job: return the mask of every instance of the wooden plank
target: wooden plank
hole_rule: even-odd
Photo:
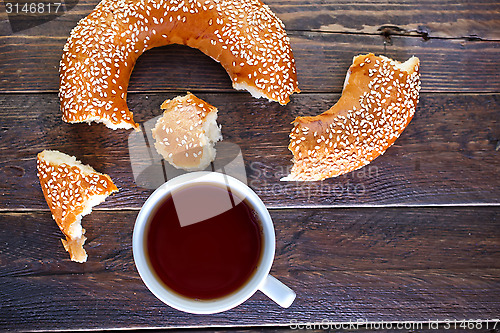
[[[486,0],[470,2],[442,1],[431,1],[401,0],[388,2],[375,2],[367,0],[352,2],[333,0],[322,1],[286,0],[266,0],[265,2],[277,15],[284,23],[288,31],[321,31],[338,33],[379,34],[383,28],[389,26],[393,27],[392,32],[398,34],[409,34],[431,38],[477,38],[487,40],[500,40],[500,21],[498,17],[500,6],[498,2],[493,0]],[[47,22],[47,16],[37,15],[31,15],[24,26],[30,29],[18,31],[23,25],[15,29],[17,34],[37,36],[46,35],[66,37],[79,20],[89,14],[99,1],[95,0],[65,0],[69,10],[55,20]],[[0,35],[11,34],[13,30],[0,3]],[[76,3],[75,7],[71,6]]]
[[[381,36],[336,34],[312,32],[293,32],[289,34],[296,61],[299,86],[303,92],[341,92],[346,72],[352,61],[353,56],[358,54],[372,52],[403,61],[414,55],[421,59],[422,92],[499,92],[500,78],[497,74],[500,63],[497,56],[500,49],[500,42],[486,42],[434,39],[426,41],[420,38],[395,36],[391,38],[390,44]],[[129,92],[178,91],[192,90],[218,92],[222,91],[233,92],[230,81],[224,69],[217,63],[197,50],[176,44],[150,50],[139,58],[130,81]],[[66,37],[24,36],[0,36],[0,53],[3,57],[0,61],[0,92],[57,92],[59,84],[58,67]]]
[[[246,93],[224,94],[202,94],[198,96],[219,108],[219,118],[225,142],[234,143],[240,147],[245,164],[248,182],[269,207],[316,206],[347,206],[500,204],[500,185],[498,176],[500,169],[500,156],[497,149],[500,138],[500,95],[423,94],[413,120],[403,134],[387,152],[366,167],[346,175],[321,182],[280,182],[280,178],[287,173],[292,155],[287,148],[291,121],[298,115],[312,115],[328,109],[340,96],[329,94],[300,94],[286,107],[253,98]],[[36,154],[44,149],[55,149],[75,156],[101,172],[108,173],[120,189],[97,209],[140,208],[151,191],[136,184],[130,162],[129,148],[137,153],[137,147],[128,145],[128,137],[133,131],[112,131],[99,124],[68,124],[61,121],[58,98],[55,94],[0,95],[0,116],[3,121],[0,130],[0,184],[2,191],[0,198],[0,209],[47,209],[36,174]],[[142,123],[160,114],[159,107],[163,100],[176,96],[171,93],[159,94],[129,94],[129,104],[135,115],[135,120]]]
[[[228,326],[289,325],[292,319],[302,322],[319,322],[326,320],[338,322],[361,321],[414,321],[497,318],[500,309],[499,208],[493,207],[457,208],[313,209],[271,210],[277,234],[277,251],[272,273],[297,292],[297,301],[288,309],[281,309],[260,293],[236,308],[223,314],[194,316],[174,310],[157,300],[146,288],[140,279],[133,262],[131,246],[132,231],[137,211],[95,212],[83,219],[83,226],[87,229],[89,261],[85,264],[71,263],[60,242],[61,233],[48,212],[0,213],[0,284],[0,329],[32,330],[53,329],[176,327],[181,326]]]
[[[379,34],[383,32],[394,34],[400,34],[420,36],[427,38],[477,38],[487,40],[500,40],[500,21],[497,14],[500,9],[499,3],[494,1],[465,2],[441,1],[396,1],[386,2],[358,1],[354,2],[330,0],[326,1],[305,2],[301,1],[269,1],[270,6],[284,22],[288,30],[296,30],[305,31],[309,30],[338,33],[350,33]]]

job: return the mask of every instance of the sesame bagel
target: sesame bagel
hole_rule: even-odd
[[[63,51],[60,67],[60,97],[63,120],[70,123],[99,121],[112,129],[123,128],[138,128],[126,103],[127,89],[131,73],[138,57],[147,49],[170,44],[182,44],[198,49],[222,64],[229,75],[235,89],[246,89],[255,97],[263,97],[286,105],[291,94],[299,91],[296,78],[295,62],[283,24],[268,7],[258,0],[231,1],[227,0],[102,0],[88,16],[80,21],[72,31]]]
[[[188,92],[185,96],[179,96],[171,100],[167,100],[162,103],[161,107],[164,111],[163,115],[157,120],[155,127],[152,131],[152,135],[155,140],[154,146],[159,154],[172,165],[178,169],[183,169],[189,171],[203,170],[207,167],[214,161],[216,154],[215,143],[223,138],[219,127],[216,122],[218,109]]]
[[[418,100],[420,87],[419,70],[419,58],[413,57],[402,64],[385,57],[368,54],[355,57],[347,73],[342,95],[337,103],[327,111],[317,116],[309,117],[298,117],[293,121],[294,127],[291,132],[289,149],[294,155],[294,164],[289,175],[281,180],[313,181],[341,175],[365,166],[381,154],[394,143],[413,117]]]
[[[74,157],[57,151],[45,150],[37,155],[37,165],[38,175],[44,196],[54,219],[59,227],[66,237],[66,240],[62,239],[63,247],[69,252],[71,260],[81,263],[87,261],[87,255],[83,247],[86,238],[84,235],[85,231],[81,225],[82,217],[90,213],[93,207],[104,201],[110,194],[118,190],[109,176],[95,171],[92,167],[83,164]]]

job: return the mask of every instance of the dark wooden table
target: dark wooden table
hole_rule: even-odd
[[[58,96],[58,66],[63,46],[72,28],[97,5],[98,0],[82,0],[64,15],[43,24],[34,16],[31,28],[14,32],[1,2],[0,13],[0,330],[17,330],[204,327],[219,328],[237,327],[288,326],[295,321],[300,323],[379,321],[415,322],[492,319],[500,318],[500,4],[494,0],[453,2],[400,0],[390,2],[322,0],[265,1],[286,25],[296,60],[301,94],[294,95],[287,107],[251,97],[248,93],[234,91],[223,68],[197,50],[175,45],[149,50],[139,60],[130,80],[128,102],[138,123],[159,115],[161,101],[191,91],[217,107],[225,139],[242,147],[249,183],[270,209],[277,233],[277,251],[272,273],[296,291],[297,299],[289,309],[281,309],[259,292],[235,309],[217,315],[191,315],[172,309],[155,298],[143,284],[134,265],[131,247],[132,230],[138,211],[151,191],[137,186],[132,175],[127,142],[130,131],[112,131],[99,124],[68,124],[61,121]],[[298,115],[314,115],[327,109],[339,99],[344,77],[354,55],[373,51],[402,61],[415,54],[421,61],[422,92],[415,117],[394,146],[364,169],[337,178],[315,183],[284,183],[279,181],[291,164],[291,154],[287,149],[291,121]],[[110,175],[120,190],[82,220],[87,232],[88,263],[71,263],[59,240],[62,236],[49,211],[36,176],[36,154],[44,149],[56,149],[72,155]]]

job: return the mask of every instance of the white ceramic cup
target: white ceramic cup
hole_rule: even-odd
[[[151,292],[159,299],[168,305],[181,311],[198,314],[208,314],[222,312],[238,306],[252,296],[258,289],[279,305],[286,308],[292,304],[296,295],[291,289],[269,274],[275,256],[275,236],[274,227],[269,213],[264,204],[254,191],[237,179],[221,173],[201,171],[188,173],[171,179],[155,190],[142,207],[137,217],[133,234],[133,253],[136,266],[142,279]],[[165,198],[176,190],[187,185],[208,183],[220,186],[225,186],[242,199],[246,199],[258,214],[262,229],[262,238],[263,244],[261,258],[256,270],[250,279],[235,292],[220,298],[209,300],[197,300],[185,297],[169,289],[156,275],[153,268],[149,262],[146,247],[146,235],[150,220],[157,207]]]

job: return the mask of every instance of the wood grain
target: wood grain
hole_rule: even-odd
[[[142,283],[133,262],[131,238],[137,212],[152,191],[136,184],[130,163],[130,148],[137,153],[138,146],[127,144],[131,131],[111,131],[102,125],[68,124],[61,122],[57,95],[59,62],[63,46],[72,28],[95,7],[99,0],[65,0],[78,5],[55,20],[46,23],[41,15],[27,18],[30,28],[13,32],[4,4],[0,2],[0,201],[0,331],[55,330],[133,328],[204,328],[208,330],[255,332],[274,326],[286,331],[291,322],[424,321],[498,318],[500,311],[500,121],[500,59],[500,2],[493,0],[466,1],[396,0],[391,2],[322,0],[263,0],[285,23],[296,59],[301,95],[292,95],[292,101],[284,107],[233,90],[224,68],[197,50],[175,44],[151,50],[140,57],[130,81],[128,104],[141,124],[159,114],[160,102],[190,90],[218,108],[225,142],[236,144],[241,150],[248,182],[270,209],[276,230],[276,259],[271,272],[299,294],[291,308],[283,310],[259,292],[232,311],[214,315],[192,315],[176,311],[157,300]],[[315,115],[331,107],[339,99],[346,71],[355,55],[372,51],[402,61],[415,54],[421,59],[422,93],[416,115],[395,145],[365,168],[335,179],[309,183],[284,183],[279,181],[291,166],[291,154],[287,149],[291,121],[298,115]],[[60,243],[62,234],[52,219],[36,176],[36,154],[44,149],[59,149],[110,175],[121,190],[83,219],[82,225],[87,229],[89,261],[83,265],[72,262]],[[412,331],[432,332],[427,324]]]
[[[299,297],[288,310],[280,309],[259,293],[233,310],[217,315],[190,315],[174,310],[158,301],[146,288],[138,276],[133,262],[131,246],[132,231],[137,211],[95,212],[83,219],[83,226],[87,229],[89,261],[84,264],[70,262],[60,242],[61,233],[48,212],[0,213],[0,284],[0,329],[35,330],[49,327],[53,329],[143,327],[177,327],[183,325],[206,326],[288,325],[292,319],[302,322],[313,321],[402,320],[491,319],[498,315],[500,308],[500,233],[499,208],[491,207],[460,208],[316,209],[272,210],[271,214],[276,228],[277,242],[276,259],[271,273],[297,291]]]
[[[421,61],[422,92],[499,92],[500,78],[497,74],[499,65],[497,58],[500,48],[500,42],[482,42],[438,39],[424,40],[419,38],[396,36],[391,38],[390,43],[380,36],[335,34],[314,32],[291,32],[290,36],[297,67],[299,87],[304,92],[341,92],[346,72],[355,55],[372,52],[385,55],[397,60],[404,61],[414,55],[419,57]],[[178,45],[171,45],[146,51],[139,59],[130,79],[129,92],[183,91],[187,90],[202,91],[233,92],[230,81],[224,69],[217,63],[197,50]],[[58,67],[66,37],[24,36],[0,36],[0,92],[57,92],[59,85]]]
[[[291,166],[291,154],[287,148],[291,121],[298,115],[313,115],[328,109],[340,96],[333,94],[300,94],[286,107],[261,100],[257,100],[245,93],[225,94],[200,94],[198,96],[219,108],[219,119],[225,141],[240,146],[246,169],[248,183],[269,207],[282,207],[419,205],[500,204],[500,186],[498,175],[500,168],[500,155],[496,148],[500,139],[500,96],[494,95],[422,94],[414,119],[393,146],[383,155],[366,167],[349,174],[320,182],[279,182]],[[108,209],[140,208],[151,191],[136,184],[130,163],[128,137],[132,132],[122,130],[112,131],[99,124],[66,124],[60,119],[59,102],[56,94],[0,94],[0,116],[3,120],[0,129],[0,186],[2,190],[0,210],[47,209],[36,174],[36,154],[44,149],[55,149],[75,156],[101,172],[108,173],[121,190],[97,208]],[[160,114],[159,106],[164,99],[171,98],[176,94],[129,94],[129,104],[135,115],[135,120],[142,123]],[[139,148],[131,146],[132,152],[137,152]],[[162,176],[158,186],[165,181]]]
[[[383,27],[392,26],[392,33],[399,34],[407,34],[429,38],[460,38],[469,39],[500,40],[500,22],[499,18],[500,6],[498,2],[493,0],[471,1],[431,1],[401,0],[388,2],[376,2],[365,0],[353,2],[334,0],[319,1],[289,0],[266,0],[265,2],[277,15],[284,23],[288,31],[320,31],[337,33],[362,34],[380,34]],[[66,37],[79,20],[89,14],[99,1],[95,0],[66,1],[67,4],[79,3],[53,22],[46,22],[43,16],[29,16],[31,29],[15,32],[18,34],[39,36],[44,35]],[[0,35],[12,34],[12,29],[0,3]]]

